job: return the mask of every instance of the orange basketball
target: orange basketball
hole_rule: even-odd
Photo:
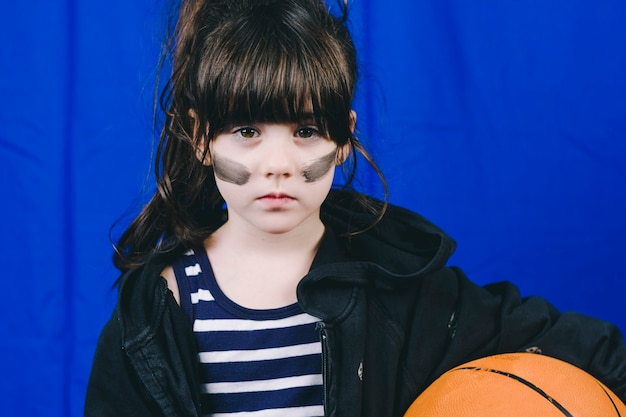
[[[476,360],[457,367],[445,373],[426,389],[414,402],[406,413],[405,417],[525,417],[531,416],[554,417],[626,417],[626,405],[604,385],[586,372],[568,363],[549,357],[532,353],[512,353],[492,356]]]

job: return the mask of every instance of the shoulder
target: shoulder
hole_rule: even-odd
[[[118,281],[118,304],[121,314],[125,312],[132,311],[139,305],[145,306],[158,304],[158,300],[162,300],[170,291],[177,301],[178,289],[174,272],[172,266],[179,255],[167,252],[156,252],[148,258],[144,264],[135,269],[124,271]]]
[[[172,265],[167,265],[161,272],[160,276],[166,281],[168,289],[171,291],[174,298],[180,306],[180,295],[176,277],[174,270]]]

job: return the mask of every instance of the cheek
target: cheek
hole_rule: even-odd
[[[309,183],[318,181],[327,175],[332,169],[335,165],[336,157],[336,150],[334,150],[326,155],[320,158],[314,160],[309,164],[305,166],[302,172],[305,182]]]
[[[333,185],[335,174],[334,163],[322,176],[315,181],[306,181],[301,184],[301,188],[304,192],[300,194],[301,197],[307,200],[307,205],[312,206],[320,206],[326,198]]]
[[[244,185],[249,181],[251,174],[250,170],[245,165],[227,158],[222,157],[214,153],[212,159],[213,167],[216,177],[223,181],[237,185]]]

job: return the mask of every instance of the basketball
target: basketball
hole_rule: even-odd
[[[554,417],[626,417],[626,405],[604,385],[588,373],[568,363],[549,357],[533,353],[509,353],[482,358],[457,367],[445,373],[429,386],[413,403],[406,413],[404,417],[526,417],[531,416]]]

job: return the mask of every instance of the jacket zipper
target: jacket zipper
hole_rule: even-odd
[[[323,401],[324,415],[327,416],[329,392],[328,381],[328,336],[326,327],[323,322],[318,322],[316,326],[320,333],[320,337],[322,350],[322,367],[323,389]]]

